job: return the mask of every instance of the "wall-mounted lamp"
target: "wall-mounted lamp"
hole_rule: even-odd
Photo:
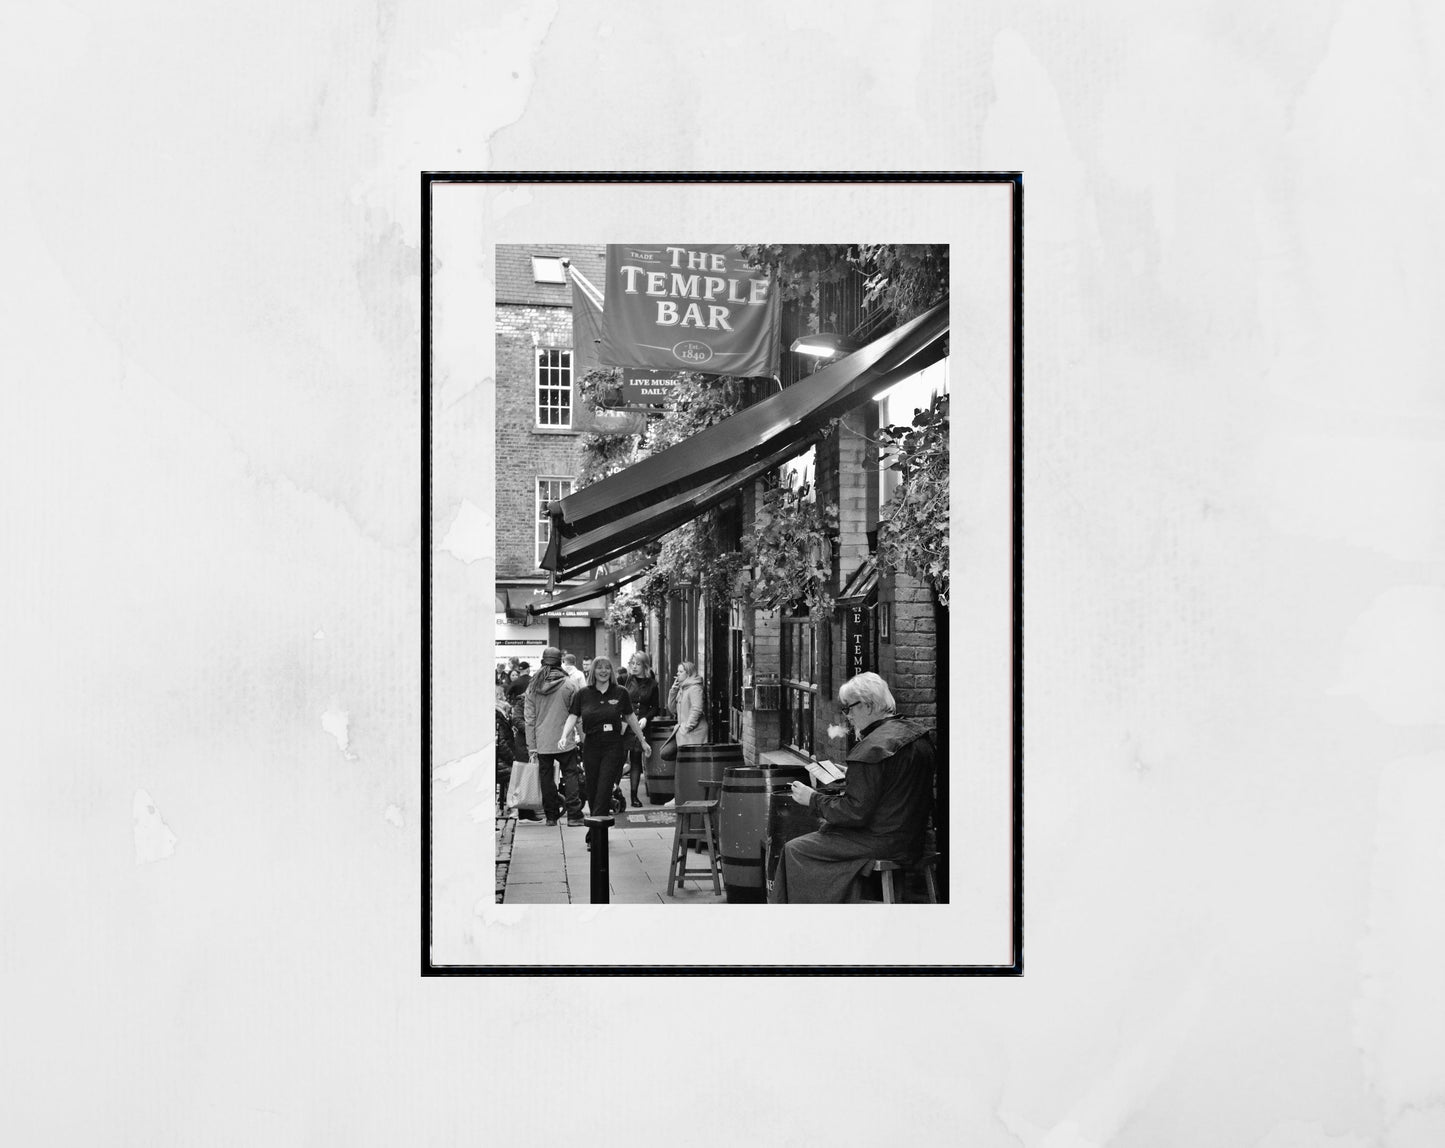
[[[821,359],[832,359],[854,352],[864,345],[856,339],[830,332],[823,332],[816,334],[802,336],[795,340],[789,349],[793,352]]]

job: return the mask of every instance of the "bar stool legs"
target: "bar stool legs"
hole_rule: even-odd
[[[722,894],[720,875],[720,835],[715,815],[718,807],[718,801],[714,799],[705,801],[688,801],[675,807],[676,821],[672,855],[670,863],[667,896],[673,896],[677,884],[684,883],[689,876],[711,875],[715,893]],[[706,867],[688,865],[689,843],[696,836],[703,836],[708,844],[708,863]],[[693,830],[692,820],[695,816],[702,821],[700,833]]]
[[[898,900],[894,882],[894,874],[905,867],[896,862],[883,860],[874,860],[871,871],[879,874],[882,889],[883,903],[892,904]],[[921,872],[924,880],[927,903],[937,904],[937,892],[935,870],[939,860],[939,853],[926,853],[915,865],[908,867]]]

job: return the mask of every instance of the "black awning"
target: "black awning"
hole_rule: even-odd
[[[724,499],[758,475],[801,452],[837,418],[944,357],[949,328],[948,300],[797,384],[603,480],[551,504],[551,542],[541,565],[563,577],[608,556],[614,556],[671,530]]]
[[[566,561],[574,564],[570,569],[559,571],[557,576],[566,577],[595,564],[622,556],[652,541],[725,501],[745,485],[804,451],[819,435],[815,432],[800,442],[790,443],[782,450],[743,470],[682,494],[576,536],[567,542],[564,552]]]
[[[554,597],[539,604],[535,601],[527,606],[527,615],[534,617],[571,606],[605,594],[642,576],[652,565],[651,561],[639,561],[579,586],[566,588]]]

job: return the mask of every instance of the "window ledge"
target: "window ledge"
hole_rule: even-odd
[[[760,764],[770,766],[806,765],[810,763],[812,759],[794,750],[786,748],[778,748],[760,752],[758,758]]]
[[[551,435],[558,435],[575,436],[580,435],[581,431],[568,427],[545,426],[535,425],[532,429],[534,434]]]

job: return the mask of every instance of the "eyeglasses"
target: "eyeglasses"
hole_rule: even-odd
[[[863,703],[861,701],[847,702],[842,702],[840,698],[838,705],[841,712],[845,717],[849,715],[850,711]]]

